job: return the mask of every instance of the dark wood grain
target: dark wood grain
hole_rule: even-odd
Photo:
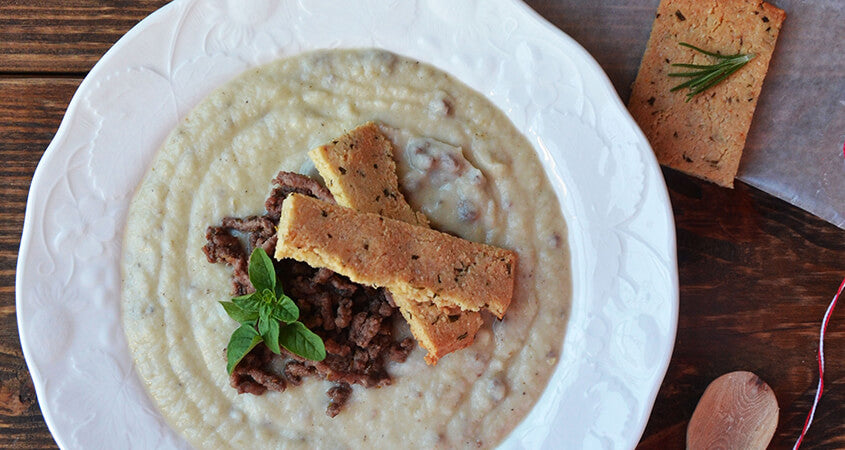
[[[771,386],[781,406],[780,420],[772,448],[790,448],[800,430],[815,391],[817,334],[822,314],[845,272],[845,232],[777,199],[740,183],[735,190],[726,190],[668,170],[666,176],[676,219],[681,290],[679,327],[674,355],[640,446],[647,449],[682,448],[689,418],[706,386],[719,375],[736,370],[753,370]],[[20,348],[14,309],[14,273],[28,187],[37,162],[55,132],[70,97],[89,68],[127,29],[166,1],[28,0],[0,1],[0,162],[0,320],[0,448],[41,448],[55,445],[42,419]],[[529,0],[529,4],[588,49],[608,73],[623,100],[627,98],[645,45],[658,0],[585,2],[577,0]],[[828,360],[826,389],[813,426],[803,448],[845,448],[845,334],[845,307],[832,317],[826,347]]]
[[[144,17],[168,2],[161,0],[82,0],[67,1],[61,0],[15,1],[2,0],[0,4],[0,73],[19,73],[26,74],[49,73],[85,73],[117,39]]]
[[[777,396],[781,412],[772,448],[789,448],[798,436],[814,394],[817,381],[816,353],[820,323],[825,310],[845,273],[845,232],[792,206],[741,183],[733,190],[723,189],[666,169],[664,173],[669,187],[676,220],[681,291],[679,324],[674,355],[643,438],[642,448],[672,448],[683,445],[687,422],[706,386],[719,375],[736,370],[751,370],[768,383]],[[845,444],[845,423],[841,419],[845,413],[845,314],[840,310],[832,320],[826,340],[827,368],[825,393],[804,448],[842,448]]]

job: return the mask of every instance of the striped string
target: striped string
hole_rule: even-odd
[[[818,403],[822,394],[824,385],[823,381],[824,369],[824,338],[831,314],[845,286],[845,278],[833,298],[824,315],[821,328],[818,354],[819,370],[819,382],[813,404],[807,417],[802,431],[795,444],[792,450],[797,450],[800,446],[813,420]]]

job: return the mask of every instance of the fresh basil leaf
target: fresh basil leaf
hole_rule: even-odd
[[[259,308],[259,313],[258,332],[263,336],[267,332],[270,322],[275,320],[271,318],[272,314],[272,307],[266,303],[262,303]]]
[[[281,296],[278,300],[273,309],[273,313],[272,317],[285,323],[291,323],[298,320],[300,312],[297,306],[289,296]]]
[[[227,370],[230,375],[238,364],[262,339],[251,325],[242,325],[233,332],[227,347]]]
[[[254,297],[255,293],[253,292],[254,293],[244,294],[246,295],[237,296],[232,299],[234,301],[242,301],[250,299],[253,297]]]
[[[300,322],[294,322],[280,327],[279,339],[279,343],[289,351],[304,358],[315,361],[321,361],[325,359],[326,353],[324,343],[321,338],[306,327]]]
[[[260,296],[261,300],[265,302],[266,303],[271,304],[276,301],[276,297],[274,292],[268,289],[264,289],[261,293]]]
[[[257,246],[251,254],[248,268],[249,278],[257,292],[261,292],[266,289],[275,292],[276,282],[275,270],[272,261],[265,251],[261,248]]]
[[[257,312],[260,304],[261,303],[260,298],[254,291],[253,293],[233,298],[232,302],[243,310],[251,312]]]
[[[242,308],[233,302],[226,302],[222,301],[220,302],[229,317],[242,324],[254,322],[259,316],[258,312],[254,311],[248,311]]]
[[[273,353],[280,354],[279,339],[280,329],[280,325],[278,321],[274,319],[270,319],[267,323],[266,330],[262,334],[262,338],[266,345]]]

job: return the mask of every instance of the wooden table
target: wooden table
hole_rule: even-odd
[[[676,219],[680,283],[680,320],[674,354],[640,445],[644,448],[682,448],[687,422],[707,384],[723,373],[736,370],[751,370],[771,384],[782,410],[772,448],[790,448],[801,429],[817,385],[816,355],[820,319],[845,273],[845,232],[765,193],[739,183],[735,190],[723,189],[669,170],[664,171]],[[0,2],[0,245],[0,448],[31,448],[56,446],[42,418],[20,346],[15,317],[14,281],[16,259],[29,184],[36,165],[55,132],[70,98],[91,66],[128,28],[165,3],[160,0],[16,0]],[[532,0],[527,3],[586,47],[608,73],[622,98],[626,100],[645,46],[657,0],[586,2],[575,0]],[[827,356],[826,390],[804,448],[844,448],[845,440],[845,312],[841,308],[832,318],[826,342]]]

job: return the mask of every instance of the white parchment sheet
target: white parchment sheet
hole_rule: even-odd
[[[845,125],[845,0],[769,0],[775,5],[785,10],[787,14],[761,94],[742,157],[738,179],[798,206],[840,227],[845,229]]]

